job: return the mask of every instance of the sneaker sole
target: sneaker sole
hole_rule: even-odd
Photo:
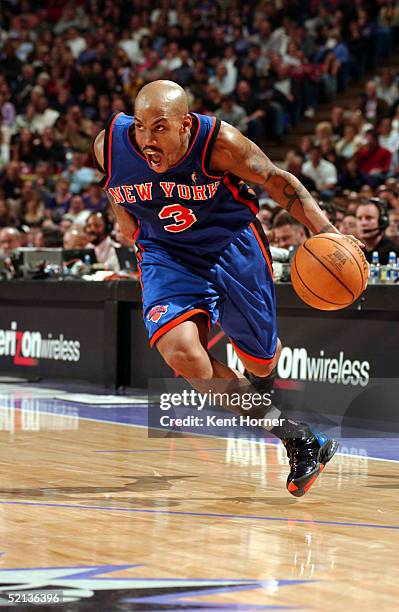
[[[335,439],[331,439],[322,446],[319,451],[319,464],[315,469],[304,477],[291,481],[287,486],[288,491],[294,496],[299,497],[303,496],[310,488],[316,480],[319,475],[324,469],[326,465],[332,458],[339,448],[339,444]]]

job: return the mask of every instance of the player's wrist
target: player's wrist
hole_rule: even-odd
[[[335,233],[340,234],[339,230],[338,230],[332,223],[328,222],[314,232],[315,235],[326,233]]]

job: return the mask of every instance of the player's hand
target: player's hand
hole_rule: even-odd
[[[353,235],[345,235],[352,240],[361,248],[365,248],[365,244],[363,243],[357,238]]]

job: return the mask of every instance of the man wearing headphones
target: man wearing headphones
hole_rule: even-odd
[[[112,240],[111,235],[113,228],[112,223],[107,213],[100,211],[91,213],[88,217],[85,228],[85,232],[91,244],[94,248],[98,262],[106,264],[111,270],[119,270],[118,260],[115,251],[116,243]]]
[[[383,265],[388,264],[389,252],[394,251],[398,256],[399,250],[397,245],[385,236],[385,231],[389,224],[388,209],[386,202],[378,198],[370,198],[372,199],[360,203],[356,212],[357,232],[357,236],[365,245],[364,253],[368,262],[371,263],[373,251],[377,251],[379,255],[379,263]]]

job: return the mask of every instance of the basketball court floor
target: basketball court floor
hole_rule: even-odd
[[[288,471],[283,446],[251,434],[221,437],[149,438],[146,426],[147,409],[144,399],[134,396],[126,406],[121,398],[83,398],[38,386],[1,384],[0,388],[0,447],[1,461],[0,508],[0,608],[83,611],[232,610],[393,610],[398,608],[399,528],[399,452],[396,440],[363,438],[342,440],[341,453],[335,457],[306,496],[298,500],[286,493],[285,482]],[[29,601],[36,593],[38,603],[31,605]]]

